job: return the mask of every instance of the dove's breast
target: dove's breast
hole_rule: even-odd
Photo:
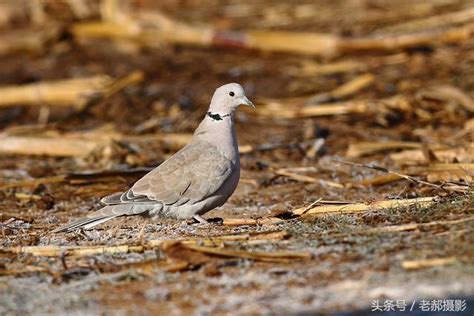
[[[236,167],[240,168],[239,156],[237,138],[234,125],[234,121],[232,117],[227,117],[218,121],[214,121],[207,116],[202,122],[196,131],[195,136],[196,137],[213,145],[224,156],[233,163]]]

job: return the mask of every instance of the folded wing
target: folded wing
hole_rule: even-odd
[[[139,180],[127,191],[121,194],[115,194],[104,198],[101,202],[106,204],[139,203],[161,203],[165,205],[182,205],[186,203],[195,203],[213,195],[224,183],[231,174],[234,168],[231,162],[213,146],[207,142],[203,141],[200,141],[191,143]]]

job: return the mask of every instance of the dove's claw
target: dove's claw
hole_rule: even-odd
[[[201,224],[209,224],[209,222],[205,219],[199,215],[195,215],[193,218],[198,222]]]

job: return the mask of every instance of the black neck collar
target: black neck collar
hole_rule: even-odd
[[[207,114],[206,115],[216,121],[222,120],[225,117],[231,116],[231,114],[229,114],[221,115],[217,113],[207,112]]]

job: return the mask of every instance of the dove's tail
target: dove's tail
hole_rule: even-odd
[[[118,205],[109,205],[104,207],[96,212],[93,213],[86,218],[81,219],[73,222],[69,224],[58,228],[52,231],[53,233],[64,232],[70,232],[78,228],[89,229],[97,225],[101,224],[117,217],[128,215],[139,215],[145,213],[153,208],[148,205],[124,204],[120,204]]]

